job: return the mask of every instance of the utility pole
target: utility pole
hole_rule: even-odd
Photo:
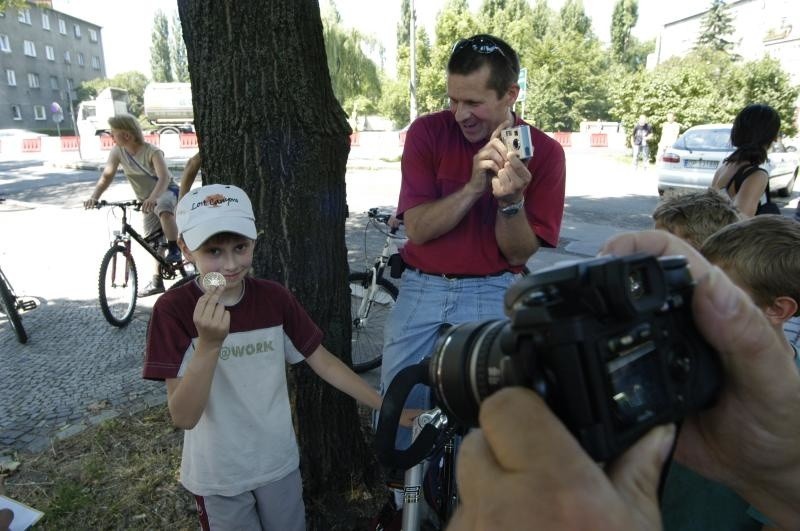
[[[416,68],[415,49],[416,45],[415,30],[415,15],[414,0],[410,0],[410,25],[409,29],[410,65],[410,79],[409,83],[410,97],[410,122],[413,122],[417,115],[416,86]]]

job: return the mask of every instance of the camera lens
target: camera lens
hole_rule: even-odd
[[[520,142],[518,138],[514,138],[512,144],[515,150],[519,150],[520,148]]]
[[[503,319],[458,325],[449,329],[437,344],[431,357],[430,370],[430,381],[435,391],[439,405],[448,416],[454,418],[461,426],[477,426],[479,407],[482,400],[507,384],[504,377],[503,360],[506,356],[501,347],[501,333],[511,325]]]

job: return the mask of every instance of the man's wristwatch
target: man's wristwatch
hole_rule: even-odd
[[[504,207],[499,207],[499,212],[505,217],[509,218],[514,216],[519,213],[523,209],[525,199],[524,195],[519,201],[511,204]]]

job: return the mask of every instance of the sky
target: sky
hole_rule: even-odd
[[[133,4],[119,0],[53,0],[53,8],[101,26],[104,47],[107,77],[112,77],[120,72],[138,70],[150,77],[149,57],[153,18],[156,10],[161,9],[170,17],[177,9],[175,0],[138,0]],[[401,0],[333,0],[341,16],[343,26],[357,28],[363,33],[382,39],[386,51],[387,71],[393,72],[397,24],[399,19]],[[663,24],[700,11],[699,5],[710,3],[699,0],[639,0],[639,21],[633,32],[640,39],[654,38]],[[613,8],[616,0],[583,0],[585,11],[592,20],[594,32],[603,42],[608,42]],[[418,23],[425,26],[429,35],[433,35],[436,15],[445,4],[445,0],[415,0]],[[564,0],[547,0],[550,7],[556,10],[563,6]],[[469,0],[473,13],[477,11],[482,0]],[[324,6],[328,0],[320,0],[320,5]]]

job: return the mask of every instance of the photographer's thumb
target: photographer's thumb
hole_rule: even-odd
[[[631,447],[611,465],[606,470],[611,481],[626,504],[636,512],[639,520],[639,529],[661,529],[661,521],[658,494],[658,489],[664,465],[673,448],[676,430],[674,425],[666,425],[654,428]]]

